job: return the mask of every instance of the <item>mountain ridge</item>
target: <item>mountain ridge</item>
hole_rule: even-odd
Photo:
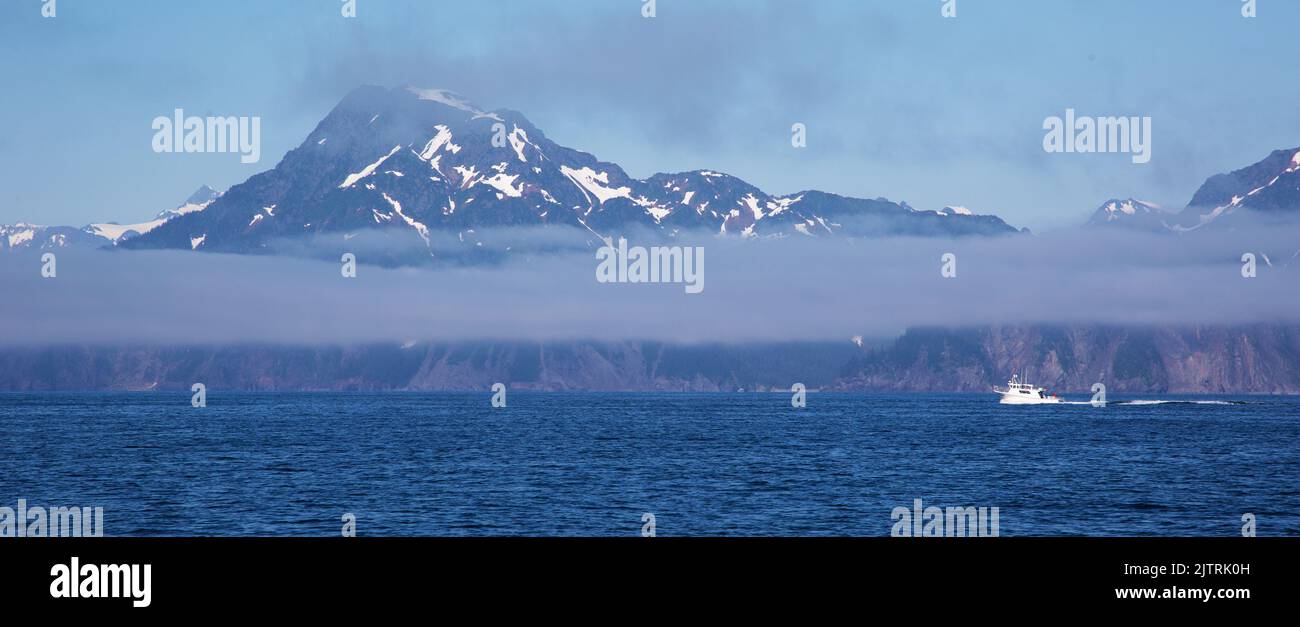
[[[1153,204],[1133,199],[1122,200],[1112,199],[1102,204],[1085,226],[1116,226],[1147,231],[1179,234],[1199,230],[1212,224],[1216,228],[1230,229],[1253,218],[1275,219],[1280,218],[1295,219],[1300,216],[1300,147],[1273,151],[1258,162],[1231,172],[1212,175],[1204,181],[1181,211],[1167,211]]]
[[[187,395],[193,382],[204,382],[210,395],[219,390],[303,391],[318,390],[486,390],[495,382],[505,382],[511,389],[621,391],[788,391],[796,381],[813,390],[848,392],[987,392],[1016,372],[1028,372],[1033,382],[1061,393],[1089,395],[1093,383],[1103,382],[1110,394],[1184,393],[1189,394],[1300,394],[1300,326],[1293,324],[1193,325],[1167,327],[1073,324],[956,328],[912,328],[894,340],[862,346],[850,341],[685,345],[651,341],[477,342],[421,342],[334,346],[88,346],[0,347],[0,391],[78,390],[172,391]]]
[[[851,233],[856,234],[1007,234],[1019,232],[995,216],[966,215],[952,221],[937,212],[918,212],[901,203],[845,197],[816,190],[776,197],[738,178],[710,170],[658,174],[636,180],[616,164],[555,143],[520,113],[505,108],[488,112],[447,91],[367,86],[350,92],[280,164],[233,187],[207,211],[173,221],[129,243],[127,248],[186,248],[240,252],[271,248],[276,238],[382,229],[419,237],[435,258],[430,231],[454,232],[461,240],[476,244],[482,230],[494,227],[563,225],[585,230],[601,240],[635,226],[656,229],[668,236],[695,229],[742,236]]]
[[[176,217],[204,209],[222,194],[207,185],[203,185],[175,208],[161,210],[150,220],[132,223],[106,222],[89,224],[82,227],[37,225],[21,222],[10,225],[0,225],[0,251],[8,249],[33,248],[44,250],[71,247],[113,247],[128,239],[144,234]]]
[[[352,89],[282,161],[221,193],[204,186],[175,208],[158,212],[152,220],[134,223],[96,222],[81,228],[25,224],[0,225],[0,249],[94,246],[133,249],[181,249],[243,253],[275,253],[285,243],[307,238],[346,241],[360,234],[381,238],[379,248],[418,250],[425,261],[461,252],[433,242],[435,232],[454,235],[460,249],[474,250],[494,227],[567,226],[589,233],[592,244],[640,227],[672,239],[687,230],[745,237],[847,236],[852,237],[962,237],[1023,233],[993,214],[978,214],[958,205],[920,211],[903,202],[850,197],[815,189],[774,196],[737,177],[709,169],[656,173],[642,180],[631,177],[619,165],[553,142],[521,113],[510,109],[484,110],[451,91],[371,85]],[[1133,229],[1156,233],[1185,233],[1209,226],[1231,228],[1249,216],[1292,217],[1300,214],[1300,148],[1275,150],[1259,162],[1231,172],[1209,176],[1181,211],[1171,211],[1131,197],[1110,199],[1094,211],[1084,227]],[[398,262],[418,261],[395,254]]]

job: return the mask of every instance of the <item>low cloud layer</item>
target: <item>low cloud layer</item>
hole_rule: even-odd
[[[698,234],[675,243],[704,246],[704,293],[687,295],[681,284],[621,284],[596,281],[597,261],[590,234],[553,229],[481,232],[485,247],[511,251],[493,265],[386,268],[368,264],[365,248],[345,249],[341,241],[318,242],[302,256],[244,256],[183,252],[59,251],[56,278],[42,278],[37,254],[0,254],[0,321],[3,344],[221,344],[238,343],[335,344],[461,339],[651,339],[678,342],[774,342],[846,339],[853,335],[886,336],[919,325],[958,326],[1019,323],[1220,324],[1300,320],[1300,245],[1289,230],[1273,229],[1184,237],[1089,232],[963,240],[921,239],[862,240],[794,238],[755,241]],[[361,262],[356,279],[342,278],[337,258],[352,249]],[[1241,256],[1248,251],[1258,255],[1258,277],[1243,279]],[[940,270],[944,253],[956,254],[957,277],[943,279]],[[659,243],[633,235],[631,245]]]

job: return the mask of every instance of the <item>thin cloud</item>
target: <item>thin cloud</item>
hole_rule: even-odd
[[[38,257],[12,252],[0,267],[5,303],[0,312],[5,344],[346,344],[418,340],[513,339],[640,339],[676,342],[780,342],[891,335],[911,326],[959,326],[1046,322],[1098,322],[1124,324],[1237,323],[1300,319],[1300,247],[1285,229],[1240,230],[1227,237],[1176,237],[1091,232],[994,238],[857,240],[792,238],[759,241],[694,234],[669,243],[705,246],[705,291],[688,295],[681,284],[601,284],[594,279],[597,262],[589,236],[552,228],[483,232],[482,239],[498,251],[511,250],[493,265],[385,268],[368,264],[364,247],[357,279],[340,276],[340,241],[322,241],[292,257],[244,256],[167,251],[66,251],[58,254],[58,278],[40,278]],[[1256,279],[1242,279],[1240,256],[1256,250],[1260,265]],[[941,255],[957,254],[957,278],[940,277]],[[632,244],[662,244],[647,236],[631,235]]]

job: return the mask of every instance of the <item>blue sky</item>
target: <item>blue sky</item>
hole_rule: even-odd
[[[479,0],[472,2],[357,0],[357,19],[344,19],[337,0],[57,0],[58,17],[41,18],[42,0],[5,0],[0,8],[0,114],[8,122],[0,138],[0,223],[82,224],[103,220],[135,221],[177,204],[202,183],[222,189],[276,165],[350,89],[362,84],[427,86],[455,90],[484,107],[520,110],[556,141],[620,164],[635,176],[700,168],[724,170],[775,194],[814,188],[847,195],[891,198],[925,210],[957,203],[1039,231],[1081,223],[1105,198],[1133,196],[1180,208],[1207,176],[1251,164],[1275,149],[1300,146],[1300,75],[1295,64],[1300,28],[1300,1],[1258,0],[1258,18],[1242,18],[1239,0],[957,0],[958,18],[942,19],[939,0],[658,0],[655,19],[641,18],[641,0]],[[154,154],[151,120],[177,108],[194,115],[254,115],[262,117],[262,161],[247,165],[231,154]],[[1150,164],[1134,165],[1126,154],[1044,154],[1042,121],[1070,107],[1085,115],[1151,116],[1154,146]],[[808,148],[790,147],[790,125],[807,124]]]

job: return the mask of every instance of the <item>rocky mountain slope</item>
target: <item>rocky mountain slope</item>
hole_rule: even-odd
[[[1156,327],[1119,327],[1106,325],[1022,326],[963,329],[912,329],[889,347],[860,356],[847,366],[835,388],[849,390],[933,391],[937,390],[983,392],[994,384],[1003,384],[1013,372],[1027,373],[1033,383],[1063,392],[1087,392],[1095,382],[1103,382],[1111,392],[1300,394],[1300,326],[1292,324],[1260,324],[1244,326]]]
[[[345,347],[70,347],[0,348],[0,390],[185,390],[198,381],[215,390],[485,390],[498,381],[514,389],[672,391],[785,391],[796,381],[814,390],[900,392],[986,392],[1014,372],[1027,372],[1033,382],[1062,393],[1087,394],[1094,382],[1104,382],[1112,395],[1162,393],[1300,394],[1300,325],[1260,325],[1226,327],[1124,328],[1103,325],[1027,326],[961,329],[913,329],[892,342],[859,346],[852,342],[682,346],[655,342],[521,342],[385,345]]]
[[[278,242],[316,234],[349,237],[360,231],[380,231],[423,246],[431,258],[445,254],[433,233],[455,233],[457,242],[477,246],[484,231],[496,227],[561,225],[584,229],[603,239],[637,227],[656,229],[668,236],[694,229],[745,236],[847,233],[861,235],[986,235],[1017,232],[997,217],[922,211],[882,199],[855,199],[817,191],[775,197],[737,178],[708,170],[656,175],[644,180],[631,178],[620,166],[554,143],[521,114],[510,110],[485,111],[450,92],[405,88],[362,87],[349,94],[302,143],[272,169],[235,186],[206,210],[175,219],[125,244],[126,248],[174,248],[232,252],[275,251]]]
[[[188,390],[194,382],[202,382],[211,389],[270,390],[486,390],[495,382],[506,382],[514,389],[569,390],[720,391],[787,388],[796,380],[814,389],[832,383],[844,364],[863,349],[846,342],[744,346],[732,345],[677,346],[655,342],[548,342],[452,343],[334,347],[235,346],[231,347],[102,347],[84,346],[0,348],[0,390]]]
[[[1294,223],[1300,220],[1300,147],[1274,151],[1257,163],[1229,173],[1213,175],[1206,180],[1181,211],[1166,211],[1152,204],[1132,199],[1106,201],[1090,218],[1087,225],[1135,228],[1140,230],[1182,233],[1209,228],[1228,229],[1249,220],[1280,221]]]

